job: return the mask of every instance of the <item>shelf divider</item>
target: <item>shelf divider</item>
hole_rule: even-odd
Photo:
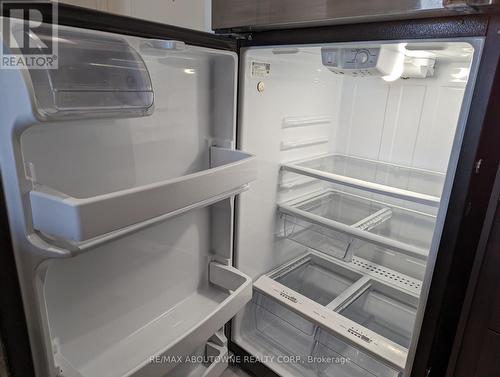
[[[355,300],[369,288],[370,286],[371,277],[365,275],[358,280],[344,291],[327,305],[326,307],[336,312],[339,312]]]

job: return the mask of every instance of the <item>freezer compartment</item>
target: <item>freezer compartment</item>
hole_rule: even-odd
[[[336,264],[326,262],[313,254],[311,254],[281,269],[275,273],[271,273],[270,277],[281,284],[320,304],[325,306],[341,294],[347,288],[363,275]]]
[[[409,348],[418,304],[418,299],[410,295],[378,282],[372,281],[369,288],[342,310],[339,312],[344,316],[365,327],[406,348]]]
[[[358,196],[331,190],[325,190],[300,199],[280,204],[278,207],[284,218],[285,236],[315,250],[343,259],[350,260],[356,249],[362,246],[364,242],[372,243],[421,260],[426,260],[432,239],[435,222],[434,216]]]
[[[108,192],[108,186],[92,187],[93,195],[79,195],[71,190],[64,192],[59,191],[55,188],[44,185],[36,184],[30,194],[31,209],[34,229],[56,237],[71,241],[84,241],[143,222],[160,221],[198,207],[233,196],[246,189],[248,183],[256,178],[256,164],[254,156],[240,151],[210,147],[210,167],[184,176],[168,179]]]
[[[431,205],[438,206],[444,183],[445,175],[441,173],[378,161],[337,154],[333,154],[283,165],[283,169],[323,180],[398,198]]]

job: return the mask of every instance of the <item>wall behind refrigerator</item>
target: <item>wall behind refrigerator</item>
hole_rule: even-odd
[[[187,28],[210,32],[211,30],[211,0],[145,0],[141,1],[133,0],[61,0],[58,2],[69,4],[135,17],[150,21],[154,21]]]

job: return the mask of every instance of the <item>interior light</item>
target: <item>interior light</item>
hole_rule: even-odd
[[[195,69],[189,68],[188,69],[184,69],[184,73],[189,74],[195,74]]]
[[[420,58],[432,58],[436,55],[433,53],[428,51],[416,50],[408,50],[404,53],[407,57]]]
[[[402,43],[398,44],[397,52],[392,70],[390,74],[382,77],[383,81],[391,82],[396,80],[400,78],[404,71],[405,53],[405,49],[406,43]]]
[[[468,78],[469,74],[469,68],[458,68],[458,72],[456,73],[452,73],[451,76],[456,79],[462,81],[460,80],[465,80]]]
[[[275,48],[277,49],[272,49],[272,53],[276,55],[285,54],[294,54],[299,53],[299,49],[297,48]]]

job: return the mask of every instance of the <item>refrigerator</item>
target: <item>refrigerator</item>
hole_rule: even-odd
[[[493,16],[458,16],[430,21],[387,21],[371,24],[253,32],[252,26],[220,28],[226,35],[207,34],[63,5],[59,7],[59,25],[45,25],[40,38],[23,34],[36,45],[57,31],[58,69],[0,70],[1,110],[0,165],[9,237],[24,318],[17,337],[26,337],[35,377],[217,377],[232,360],[262,376],[302,377],[416,376],[415,354],[426,336],[435,341],[441,331],[423,332],[429,313],[437,307],[427,299],[454,287],[434,285],[447,272],[442,258],[460,258],[460,252],[448,249],[449,239],[470,233],[456,224],[468,202],[464,193],[472,192],[472,174],[480,175],[482,164],[491,164],[488,153],[475,160],[481,148],[479,136],[488,132],[487,105],[492,89],[487,80],[498,64],[498,25]],[[486,197],[489,187],[481,186]]]

